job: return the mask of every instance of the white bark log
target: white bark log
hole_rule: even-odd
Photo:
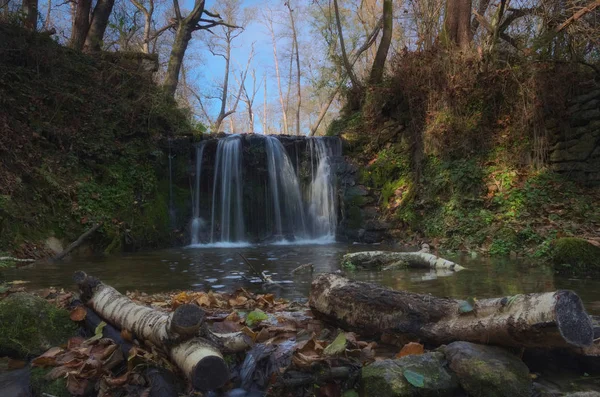
[[[413,335],[425,341],[440,344],[458,340],[507,346],[552,348],[563,347],[588,347],[592,345],[594,332],[591,320],[587,314],[580,299],[574,292],[565,290],[535,294],[521,294],[510,297],[476,300],[472,309],[465,312],[465,301],[392,290],[361,282],[355,282],[334,274],[321,274],[312,282],[309,304],[314,314],[365,335],[380,335],[387,332]]]
[[[351,253],[344,255],[342,263],[346,266],[352,266],[361,268],[380,268],[390,265],[403,265],[404,267],[415,268],[447,269],[454,271],[464,270],[464,268],[458,264],[425,252],[399,252],[377,251],[368,251],[364,252]]]
[[[195,388],[201,390],[211,390],[222,386],[229,380],[229,370],[221,354],[213,344],[201,338],[196,337],[192,339],[182,340],[198,334],[202,322],[189,304],[182,306],[170,314],[137,304],[110,286],[106,285],[82,272],[76,272],[75,279],[82,293],[81,299],[91,308],[110,323],[121,329],[126,329],[132,332],[138,339],[149,342],[165,351],[190,380]],[[184,312],[189,309],[188,314]]]

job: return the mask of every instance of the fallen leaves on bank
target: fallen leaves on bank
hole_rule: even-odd
[[[336,397],[355,383],[360,367],[375,360],[412,354],[423,354],[423,346],[417,343],[409,343],[398,353],[371,341],[363,340],[355,333],[332,329],[314,318],[306,305],[277,298],[272,294],[253,294],[243,288],[231,294],[208,292],[181,292],[151,295],[138,292],[128,292],[127,296],[138,303],[168,312],[183,304],[196,304],[206,311],[212,331],[217,333],[244,332],[255,344],[246,354],[232,356],[230,362],[234,376],[229,386],[267,390],[270,395],[280,395],[283,389],[297,388],[301,386],[315,388],[317,395]],[[158,366],[176,372],[165,353],[140,344],[128,330],[121,330],[121,338],[134,343],[127,358],[113,340],[103,337],[101,326],[92,337],[85,339],[80,337],[72,338],[63,346],[54,347],[32,361],[32,365],[51,368],[46,376],[47,380],[66,378],[68,391],[74,395],[84,395],[94,388],[101,397],[114,395],[118,391],[137,387],[141,394],[149,384],[144,377],[144,369]],[[68,307],[73,294],[63,290],[48,289],[37,293],[58,306]],[[85,319],[86,310],[80,306],[71,311],[70,320],[81,322]]]

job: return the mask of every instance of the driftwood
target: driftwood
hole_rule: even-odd
[[[102,223],[97,223],[92,227],[81,235],[72,243],[64,250],[52,258],[53,261],[59,261],[62,259],[79,246],[91,235],[98,229],[102,226]]]
[[[5,261],[22,262],[34,262],[37,260],[35,259],[23,259],[7,256],[3,257],[0,257],[0,261]]]
[[[459,271],[465,268],[455,263],[426,252],[401,252],[379,251],[367,251],[345,254],[342,261],[343,266],[350,267],[374,269],[391,268],[403,268],[401,267],[416,268],[447,269],[453,271]]]
[[[221,354],[214,344],[204,338],[194,337],[199,332],[204,320],[204,312],[196,305],[182,305],[170,314],[137,304],[111,287],[88,275],[83,272],[77,272],[74,278],[80,289],[82,300],[108,322],[121,329],[125,329],[131,332],[139,339],[152,344],[166,352],[174,363],[180,368],[196,389],[203,390],[212,390],[223,386],[229,379],[229,369]]]
[[[355,282],[334,274],[322,274],[312,281],[309,304],[314,315],[365,335],[380,335],[384,333],[398,333],[412,335],[424,341],[439,344],[460,340],[488,344],[519,347],[559,348],[590,347],[593,341],[594,331],[590,317],[586,313],[579,297],[573,291],[563,290],[546,293],[516,295],[511,297],[478,300],[472,303],[463,301],[387,289],[369,283]]]

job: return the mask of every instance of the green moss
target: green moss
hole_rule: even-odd
[[[551,253],[551,259],[557,272],[578,275],[596,274],[600,273],[600,248],[582,239],[576,238],[559,238],[554,243]]]
[[[51,381],[44,378],[52,368],[44,368],[34,367],[31,371],[31,375],[30,382],[33,395],[38,396],[48,395],[58,397],[69,397],[72,395],[68,392],[67,387],[66,378],[60,378]]]
[[[0,302],[0,353],[21,357],[41,354],[51,347],[63,344],[69,337],[75,334],[77,327],[69,318],[69,314],[66,310],[57,308],[39,297],[24,293],[19,293],[11,295]]]

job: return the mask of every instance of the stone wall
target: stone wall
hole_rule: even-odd
[[[577,96],[570,100],[566,115],[560,119],[556,118],[549,118],[546,122],[550,146],[549,155],[549,163],[555,171],[567,176],[571,179],[587,185],[600,186],[600,86],[595,85],[584,94]]]

